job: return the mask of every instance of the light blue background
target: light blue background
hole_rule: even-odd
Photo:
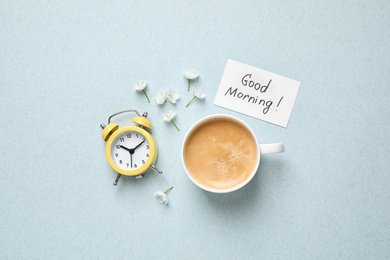
[[[228,1],[0,1],[0,166],[0,217],[0,259],[386,259],[390,259],[390,162],[389,106],[390,60],[390,5],[388,1]],[[263,156],[258,174],[245,188],[230,194],[211,194],[196,187],[184,173],[180,158],[181,143],[188,128],[197,120],[212,113],[227,113],[245,120],[256,132],[261,143],[284,142],[286,153]],[[302,82],[287,129],[214,106],[213,102],[228,58],[279,74]],[[142,179],[122,178],[116,188],[112,184],[116,175],[106,162],[100,124],[106,123],[109,115],[124,109],[136,109],[140,112],[148,111],[160,152],[157,166],[165,172],[162,176],[151,172]],[[152,99],[161,90],[176,87],[182,95],[178,103],[159,106],[153,102],[148,104],[144,96],[132,88],[141,79],[149,81],[147,92]],[[205,101],[195,100],[186,110],[185,105],[192,97],[182,73],[187,69],[196,69],[201,77],[192,84],[207,93]],[[172,186],[169,206],[160,205],[153,193]],[[178,111],[175,120],[181,131],[161,119],[167,110]],[[131,124],[131,115],[117,118],[119,125]]]

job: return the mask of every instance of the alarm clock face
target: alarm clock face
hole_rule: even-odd
[[[111,157],[114,163],[121,169],[127,171],[133,171],[138,169],[144,165],[150,158],[150,145],[148,141],[143,134],[137,131],[126,131],[116,136],[111,145]]]

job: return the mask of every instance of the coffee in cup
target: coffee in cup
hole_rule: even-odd
[[[253,177],[257,171],[260,160],[260,153],[281,152],[285,150],[283,144],[264,145],[265,151],[263,152],[261,150],[256,137],[250,127],[245,123],[237,118],[226,115],[213,115],[202,119],[196,123],[191,128],[184,139],[182,147],[182,161],[187,174],[194,183],[205,190],[218,193],[226,193],[240,188],[249,182]]]

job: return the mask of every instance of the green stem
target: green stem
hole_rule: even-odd
[[[188,93],[190,90],[190,85],[191,79],[188,79]]]
[[[164,192],[165,194],[173,188],[173,186],[169,188]]]
[[[195,95],[192,100],[185,106],[188,107],[191,102],[197,97]]]
[[[144,89],[142,90],[148,101],[149,104],[150,102],[150,101]]]
[[[180,131],[176,124],[175,124],[173,120],[170,121],[174,124],[174,125],[178,131]]]

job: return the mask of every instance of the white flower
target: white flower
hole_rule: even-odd
[[[193,70],[191,71],[185,71],[184,74],[185,78],[189,79],[190,80],[191,80],[196,78],[200,75],[198,74]]]
[[[204,93],[198,88],[193,88],[194,95],[198,98],[202,99],[206,97],[205,93]]]
[[[146,88],[147,84],[147,82],[145,81],[141,81],[135,85],[134,88],[138,91],[142,91],[147,99],[148,101],[149,104],[150,102],[149,98],[144,89]]]
[[[134,86],[134,87],[137,91],[141,91],[145,89],[147,85],[147,82],[145,81],[141,81]]]
[[[197,98],[202,99],[206,97],[206,95],[198,88],[193,88],[194,95],[193,99],[185,106],[187,107],[189,106],[191,102]]]
[[[168,198],[167,194],[163,193],[165,192],[159,191],[154,194],[156,198],[157,197],[159,199],[159,203],[163,203],[168,204]]]
[[[183,73],[185,74],[184,75],[187,80],[188,78],[188,91],[190,91],[190,86],[191,80],[195,79],[200,75],[198,74],[194,71],[187,71]]]
[[[163,115],[163,120],[167,122],[172,122],[174,126],[175,126],[178,131],[180,131],[179,129],[173,120],[173,119],[176,115],[176,112],[172,111],[168,111],[167,113]]]
[[[164,192],[160,191],[159,191],[154,194],[154,196],[158,198],[159,199],[159,203],[163,203],[168,204],[168,199],[167,192],[171,190],[173,187],[173,186],[169,188]]]
[[[158,96],[155,97],[155,100],[158,105],[164,104],[166,100],[166,93],[164,91],[160,91],[158,95]]]
[[[176,113],[175,111],[174,111],[168,111],[167,113],[163,115],[163,120],[167,122],[170,122],[174,117],[175,119]]]
[[[166,98],[172,103],[176,103],[176,102],[180,97],[180,96],[177,90],[173,88],[170,88],[166,93]]]

